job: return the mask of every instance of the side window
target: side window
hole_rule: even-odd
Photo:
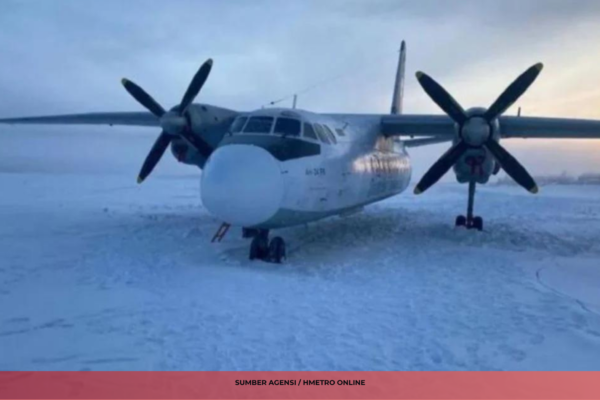
[[[337,139],[335,136],[335,135],[327,125],[323,125],[324,128],[326,133],[327,133],[329,137],[332,142],[332,143],[337,144]]]
[[[244,129],[243,133],[266,133],[266,134],[270,133],[273,124],[274,118],[270,117],[257,116],[255,117],[250,117]]]
[[[301,124],[299,120],[290,118],[283,118],[281,117],[277,119],[274,130],[274,134],[280,134],[284,136],[290,136],[299,137],[301,129]]]
[[[232,124],[230,128],[230,132],[233,134],[241,132],[248,119],[248,117],[237,117]]]
[[[304,125],[304,137],[315,140],[319,140],[313,127],[311,124],[305,122]]]
[[[331,143],[326,134],[323,128],[320,124],[314,124],[314,128],[318,137],[319,137],[320,141],[327,144],[331,144]]]

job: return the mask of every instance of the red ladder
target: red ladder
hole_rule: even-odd
[[[217,242],[221,242],[224,237],[227,233],[231,225],[227,223],[222,223],[221,225],[213,237],[211,241],[211,243]]]

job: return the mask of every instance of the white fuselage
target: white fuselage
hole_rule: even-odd
[[[380,132],[380,120],[376,117],[364,116],[343,120],[333,115],[322,115],[296,110],[267,109],[255,112],[245,116],[292,116],[303,123],[326,126],[335,133],[336,143],[328,144],[306,137],[304,131],[300,137],[283,137],[274,132],[228,134],[207,161],[202,175],[202,196],[205,207],[214,215],[230,224],[250,228],[271,229],[307,223],[333,215],[349,213],[366,205],[400,193],[408,186],[411,176],[411,163],[403,145],[398,139],[383,137]]]

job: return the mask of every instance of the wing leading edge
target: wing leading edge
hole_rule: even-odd
[[[524,117],[504,116],[499,119],[502,137],[507,138],[540,138],[587,139],[600,138],[600,120],[573,119],[557,118],[535,117]]]
[[[600,139],[600,120],[535,117],[534,117],[501,116],[499,121],[502,138],[524,138]],[[381,131],[386,136],[406,136],[438,138],[453,138],[456,134],[454,122],[448,116],[436,115],[382,115],[381,120]]]
[[[449,117],[441,115],[383,115],[381,118],[381,132],[386,136],[405,136],[428,137],[438,137],[453,138],[455,134],[454,122]]]
[[[69,125],[101,125],[142,126],[154,127],[159,126],[159,121],[154,115],[148,112],[100,112],[96,113],[74,114],[49,116],[31,117],[18,118],[0,119],[0,124],[46,124]]]

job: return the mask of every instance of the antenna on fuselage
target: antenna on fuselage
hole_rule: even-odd
[[[297,94],[294,94],[293,101],[293,103],[292,108],[295,109],[296,109],[297,101]]]

